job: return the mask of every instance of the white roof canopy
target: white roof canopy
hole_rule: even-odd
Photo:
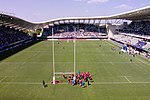
[[[70,20],[74,21],[77,20],[105,20],[116,19],[131,20],[150,20],[150,6],[146,7],[139,9],[123,13],[115,15],[107,16],[102,16],[86,17],[69,17],[63,18],[53,19],[48,21],[42,22],[29,22],[22,19],[18,18],[17,17],[3,14],[0,14],[0,23],[8,26],[11,25],[11,27],[19,27],[19,29],[23,29],[34,30],[39,28],[43,28],[45,26],[53,23],[62,21],[64,22],[68,21],[70,23],[71,21]]]

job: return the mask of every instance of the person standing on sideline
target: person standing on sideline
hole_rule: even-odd
[[[132,63],[132,59],[130,59],[130,63]]]
[[[46,84],[44,80],[43,81],[43,88],[47,87],[46,86]]]

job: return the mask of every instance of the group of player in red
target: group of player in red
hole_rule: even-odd
[[[93,81],[92,74],[91,76],[90,72],[81,72],[83,73],[78,72],[77,74],[76,72],[75,81],[74,78],[74,74],[73,74],[68,77],[67,78],[64,74],[63,77],[68,79],[68,83],[74,86],[75,85],[79,84],[82,88],[83,86],[84,88],[86,81],[88,86],[89,86],[91,81]]]

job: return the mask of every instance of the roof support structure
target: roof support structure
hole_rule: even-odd
[[[15,16],[7,15],[2,13],[1,15],[0,13],[0,23],[5,25],[14,24],[10,26],[14,26],[13,25],[16,27],[21,27],[27,29],[29,28],[31,30],[35,30],[36,27],[37,29],[42,27],[43,29],[45,25],[47,25],[52,24],[50,23],[57,24],[55,23],[60,24],[62,20],[63,23],[66,23],[66,20],[68,20],[68,23],[75,23],[77,19],[79,22],[77,23],[82,23],[82,19],[84,24],[86,21],[87,20],[88,21],[87,24],[91,24],[95,24],[96,19],[97,20],[101,20],[100,25],[103,21],[106,26],[106,23],[110,21],[112,24],[114,19],[115,21],[113,22],[118,24],[120,21],[127,20],[131,20],[129,21],[134,20],[134,21],[139,20],[150,20],[150,6],[148,6],[146,7],[139,9],[123,13],[115,15],[109,16],[103,16],[87,17],[70,17],[54,19],[46,22],[34,23],[26,21],[22,19],[18,18]],[[91,20],[93,22],[91,23]],[[119,20],[122,19],[124,20]]]

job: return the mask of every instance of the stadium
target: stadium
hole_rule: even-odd
[[[150,27],[150,6],[114,15],[108,16],[82,17],[68,17],[53,19],[48,21],[37,23],[33,23],[12,15],[0,13],[0,84],[0,99],[3,100],[69,100],[67,99],[76,100],[146,100],[150,100]]]

